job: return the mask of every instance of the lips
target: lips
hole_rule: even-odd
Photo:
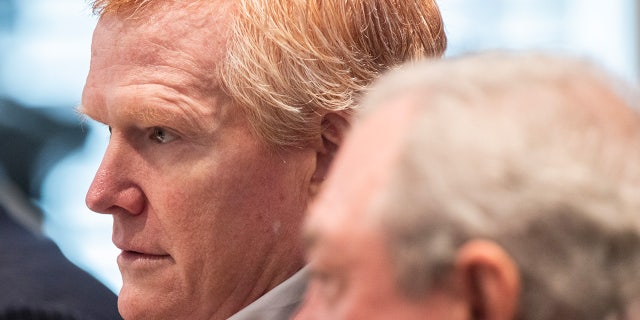
[[[130,269],[143,268],[145,269],[157,267],[171,262],[172,260],[170,255],[151,254],[135,251],[127,250],[123,250],[117,259],[118,265],[122,268],[126,268]]]
[[[120,268],[131,269],[146,269],[158,267],[173,261],[171,256],[159,248],[147,246],[136,245],[133,243],[125,243],[114,241],[114,245],[123,251],[121,253],[117,258],[117,262]]]
[[[170,256],[168,255],[164,255],[150,254],[134,251],[123,250],[121,254],[123,257],[123,259],[134,260],[144,259],[147,260],[155,260],[162,259]]]

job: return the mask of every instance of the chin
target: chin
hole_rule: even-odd
[[[181,290],[179,279],[172,268],[164,268],[159,271],[133,268],[120,268],[123,280],[123,285],[118,296],[118,309],[123,318],[127,320],[166,319],[179,319],[186,318],[181,313],[180,308],[184,308],[188,304],[184,300],[183,290]]]
[[[163,319],[169,319],[167,316],[169,315],[167,305],[165,299],[161,298],[158,292],[153,293],[146,290],[141,290],[135,286],[130,284],[124,284],[118,296],[118,309],[123,319],[130,320]]]
[[[119,312],[123,318],[128,320],[143,319],[147,318],[151,320],[152,316],[149,307],[145,302],[147,299],[139,294],[132,293],[137,290],[132,290],[131,286],[123,285],[123,286],[118,296],[118,308]],[[145,315],[144,311],[146,309],[147,313]]]
[[[200,315],[196,313],[204,311],[199,309],[185,296],[183,291],[179,290],[174,286],[164,286],[154,280],[150,283],[146,282],[141,279],[135,279],[136,281],[125,281],[118,297],[118,309],[122,317],[126,320],[148,320],[205,319],[209,317]],[[175,284],[175,281],[163,279],[162,283],[168,282]]]

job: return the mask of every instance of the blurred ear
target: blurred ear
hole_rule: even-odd
[[[459,250],[456,258],[455,271],[462,280],[463,289],[470,308],[469,313],[472,319],[511,320],[515,318],[519,299],[520,285],[519,274],[516,264],[504,249],[495,242],[487,240],[471,240],[463,245]]]
[[[342,112],[330,112],[323,116],[321,123],[321,141],[322,145],[318,148],[316,155],[316,169],[312,177],[310,190],[311,198],[315,196],[326,177],[330,166],[332,163],[336,153],[344,140],[350,128],[350,117],[346,114]]]

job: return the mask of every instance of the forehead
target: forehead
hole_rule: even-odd
[[[122,88],[142,88],[148,91],[126,96],[147,96],[149,91],[161,88],[167,97],[184,96],[193,99],[204,99],[219,91],[216,71],[226,52],[226,40],[233,9],[229,3],[217,1],[158,1],[134,14],[126,11],[105,13],[100,19],[94,32],[92,47],[91,65],[83,96],[82,111],[91,111],[92,118],[96,112],[104,109],[103,102],[118,95],[122,95]],[[92,108],[97,110],[86,110]]]
[[[394,101],[357,123],[339,152],[323,188],[317,199],[310,207],[306,223],[306,229],[307,235],[311,242],[323,241],[326,237],[336,237],[345,234],[352,234],[355,229],[362,226],[368,228],[376,223],[367,215],[378,206],[378,201],[383,197],[398,159],[408,127],[412,121],[413,107],[411,98],[403,98]]]
[[[208,74],[213,75],[216,64],[223,60],[225,54],[230,22],[232,18],[232,7],[224,2],[217,6],[212,5],[218,1],[197,1],[193,2],[177,1],[158,1],[135,16],[127,12],[106,13],[99,20],[94,33],[92,45],[92,71],[106,69],[113,65],[123,64],[143,66],[153,66],[157,69],[163,66],[171,66],[189,73],[197,73],[204,77]]]

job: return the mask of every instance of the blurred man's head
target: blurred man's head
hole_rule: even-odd
[[[537,319],[622,319],[640,297],[640,281],[636,274],[640,266],[640,183],[640,118],[636,110],[639,99],[622,85],[588,64],[571,59],[541,55],[487,54],[410,66],[391,75],[376,85],[362,107],[370,112],[358,123],[337,159],[336,165],[307,217],[308,259],[312,276],[306,302],[298,317],[304,319]]]

